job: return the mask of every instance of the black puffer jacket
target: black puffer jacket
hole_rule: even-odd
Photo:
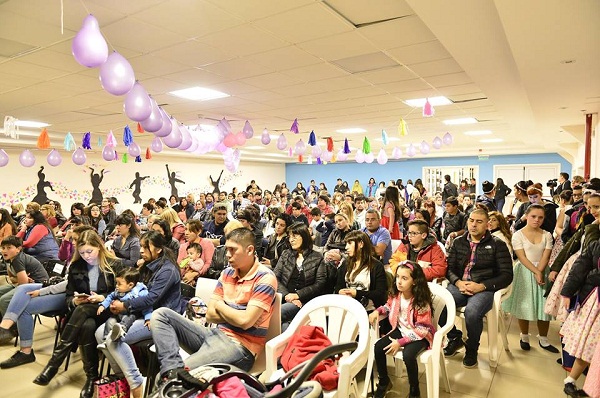
[[[66,303],[68,308],[74,309],[73,301],[75,292],[82,293],[91,294],[90,283],[88,275],[88,266],[86,261],[81,258],[70,264],[67,280],[66,293]],[[114,275],[118,273],[123,267],[120,261],[116,260],[110,264],[112,270],[115,274],[108,272],[99,271],[99,276],[95,293],[97,294],[106,296],[115,290],[115,282]]]
[[[506,244],[486,231],[486,233],[477,246],[476,251],[476,262],[471,271],[471,279],[475,282],[484,284],[487,291],[496,291],[504,288],[512,284],[513,274],[512,259]],[[455,239],[448,253],[448,259],[447,278],[453,286],[457,281],[462,279],[464,270],[470,259],[470,243],[467,237],[469,236],[468,232]]]
[[[597,240],[592,242],[584,249],[582,253],[575,262],[564,284],[560,294],[565,297],[571,297],[578,294],[580,302],[582,304],[592,291],[600,286],[600,253],[600,241]]]
[[[304,260],[302,264],[306,286],[296,291],[302,303],[306,303],[311,299],[320,295],[325,294],[326,274],[325,263],[321,254],[310,249],[303,252]],[[278,283],[278,292],[284,296],[290,293],[288,287],[293,271],[296,266],[297,252],[291,249],[288,249],[283,251],[275,266],[274,270]]]

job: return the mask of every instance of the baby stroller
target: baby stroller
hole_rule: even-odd
[[[212,386],[231,377],[236,377],[240,379],[248,395],[252,398],[312,398],[323,397],[321,385],[314,381],[305,381],[322,360],[342,354],[343,352],[356,350],[358,342],[348,342],[327,347],[318,353],[309,360],[298,365],[277,380],[264,384],[248,373],[232,365],[216,363],[204,366],[189,372],[185,371],[179,372],[177,379],[166,382],[153,394],[151,398],[192,398],[201,397]],[[205,374],[207,370],[217,375],[208,380],[198,375]]]

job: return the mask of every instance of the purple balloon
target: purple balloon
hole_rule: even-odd
[[[194,152],[198,149],[199,145],[199,142],[197,138],[198,137],[192,136],[192,142],[191,146],[187,149],[185,150],[189,152]]]
[[[152,105],[147,92],[139,82],[136,82],[125,98],[124,106],[124,110],[126,114],[131,120],[139,122],[143,121],[149,118],[152,112]]]
[[[407,149],[406,152],[409,157],[414,157],[416,154],[416,150],[413,144],[411,143]]]
[[[441,138],[437,136],[436,136],[433,141],[433,147],[436,149],[440,149],[442,147],[443,143]]]
[[[420,150],[422,154],[429,154],[430,152],[430,148],[429,144],[425,141],[423,140],[420,145]]]
[[[172,127],[171,119],[163,109],[159,107],[162,121],[162,126],[159,130],[154,133],[157,137],[165,137],[171,133]]]
[[[161,152],[163,149],[163,145],[161,140],[159,137],[155,137],[152,142],[151,145],[152,152],[153,151],[157,153]]]
[[[102,152],[102,156],[105,161],[111,161],[115,160],[115,152],[113,147],[108,145],[106,145],[105,147],[104,145]]]
[[[295,147],[294,151],[296,155],[302,155],[305,153],[306,149],[306,145],[303,142],[301,138],[296,144]]]
[[[62,160],[62,158],[60,154],[56,149],[52,149],[48,155],[47,158],[47,163],[50,165],[55,167],[61,164]]]
[[[245,124],[242,131],[247,139],[249,139],[253,137],[254,133],[253,129],[248,120],[246,120]]]
[[[355,157],[355,161],[358,163],[364,163],[365,161],[365,154],[360,150],[361,149],[357,150]]]
[[[221,142],[216,146],[216,150],[222,153],[223,153],[229,149],[230,149]]]
[[[160,108],[158,106],[155,100],[150,96],[151,106],[152,111],[149,117],[145,120],[140,123],[144,130],[150,132],[155,133],[159,131],[163,126],[163,120]]]
[[[282,133],[278,139],[277,142],[277,149],[281,150],[285,150],[287,147],[287,141],[283,133]]]
[[[128,146],[128,153],[133,157],[135,157],[140,156],[141,152],[141,149],[137,143],[133,142]]]
[[[312,147],[312,149],[311,153],[314,158],[318,158],[321,157],[322,151],[321,147],[318,145],[316,145]]]
[[[340,161],[346,161],[348,158],[348,154],[344,153],[343,149],[344,148],[340,149],[337,155],[337,160]]]
[[[393,159],[400,159],[402,156],[402,152],[400,148],[396,147],[394,147],[392,151],[392,155]]]
[[[9,162],[9,157],[5,150],[1,149],[0,150],[0,167],[2,167],[6,166]]]
[[[135,77],[133,69],[128,61],[121,55],[118,52],[114,51],[100,67],[99,79],[104,90],[111,94],[119,96],[128,93],[135,83]]]
[[[72,155],[72,161],[77,165],[83,165],[86,161],[86,155],[84,151],[80,146],[79,148],[74,151]]]
[[[35,163],[36,160],[34,156],[30,151],[26,149],[20,154],[19,159],[20,164],[25,167],[32,167]]]
[[[271,142],[271,138],[269,134],[267,129],[265,128],[262,133],[261,138],[261,142],[263,145],[267,145]]]
[[[325,151],[323,151],[321,156],[322,160],[328,162],[332,160],[333,156],[333,152]]]
[[[365,162],[370,164],[371,163],[373,162],[375,158],[372,152],[369,153],[364,155]]]
[[[452,135],[448,132],[447,131],[444,135],[442,140],[445,145],[450,145],[453,143],[453,139]]]
[[[174,123],[171,133],[167,136],[163,138],[163,142],[169,147],[172,148],[176,148],[180,146],[183,140],[183,136],[178,125],[176,119],[171,119],[175,122]]]
[[[377,163],[381,165],[383,165],[387,163],[388,162],[388,158],[386,153],[384,149],[382,148],[379,153],[377,157]]]
[[[108,59],[108,46],[100,31],[98,22],[94,16],[90,14],[84,19],[82,27],[73,39],[72,46],[72,54],[78,63],[89,68],[100,66]]]
[[[181,150],[185,150],[189,149],[192,145],[193,144],[192,137],[189,131],[185,125],[181,124],[179,127],[179,129],[182,135],[182,141],[180,145],[177,148]]]

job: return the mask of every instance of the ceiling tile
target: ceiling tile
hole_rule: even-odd
[[[328,63],[319,63],[321,64],[312,65],[304,67],[287,70],[282,72],[284,74],[306,82],[323,80],[336,77],[347,76],[349,73],[336,66]]]
[[[76,62],[72,55],[68,55],[50,50],[41,50],[19,57],[19,61],[56,69],[63,70],[66,72],[76,72],[81,71],[83,67]]]
[[[272,89],[277,92],[281,91],[276,88],[291,86],[296,85],[301,82],[297,79],[288,76],[281,73],[271,73],[242,79],[242,81],[249,84],[263,89],[270,90]]]
[[[232,60],[206,66],[200,69],[225,77],[228,80],[234,80],[247,78],[253,76],[258,76],[268,74],[274,72],[271,68],[252,63],[248,63],[242,58],[237,58]]]
[[[219,83],[229,80],[227,77],[220,76],[216,74],[212,73],[208,71],[196,68],[185,70],[185,71],[169,74],[162,77],[184,84],[188,87],[199,86],[213,85]]]
[[[190,87],[182,83],[160,77],[155,77],[157,78],[146,79],[142,82],[144,87],[148,93],[154,96],[161,94],[165,94],[171,91],[174,91]]]
[[[415,13],[404,0],[372,0],[368,2],[361,0],[325,0],[325,3],[337,12],[350,21],[355,25],[385,20],[413,14]]]
[[[377,52],[378,49],[371,43],[357,32],[353,31],[332,36],[325,37],[299,44],[299,47],[312,54],[325,60],[332,61]]]
[[[401,46],[406,46],[430,41],[436,39],[433,34],[421,20],[418,16],[414,15],[406,17],[359,28],[359,32],[367,38],[372,41],[374,45],[380,49],[389,49]]]
[[[5,73],[12,74],[20,76],[37,78],[45,80],[51,79],[70,74],[61,70],[60,70],[43,66],[27,63],[16,60],[10,60],[12,61],[0,64],[0,74]]]
[[[448,52],[438,40],[434,40],[426,42],[394,48],[387,50],[388,54],[401,63],[407,65],[438,60],[451,57],[450,53]]]
[[[420,79],[412,79],[408,80],[387,83],[382,87],[390,93],[401,93],[418,90],[422,90],[430,88],[430,87],[424,80]]]
[[[154,52],[151,54],[163,60],[165,60],[193,67],[201,67],[207,65],[232,59],[236,57],[235,55],[229,55],[220,49],[196,40],[187,40],[185,42],[173,45]]]
[[[363,79],[373,84],[384,84],[401,81],[408,80],[413,80],[417,76],[409,70],[403,66],[397,66],[395,67],[355,74],[356,77]]]
[[[147,54],[144,55],[133,57],[127,59],[133,68],[134,73],[143,73],[147,75],[159,77],[168,74],[183,71],[190,68],[190,67],[179,62],[179,58],[166,59],[157,57],[157,56]]]
[[[407,67],[414,72],[420,77],[426,78],[428,77],[445,74],[462,72],[463,71],[459,64],[452,58],[448,58],[446,59],[433,61],[410,65]]]
[[[247,62],[255,63],[273,68],[278,71],[283,71],[296,68],[317,64],[322,62],[322,60],[314,56],[295,46],[289,46],[261,53],[246,57]]]
[[[205,36],[198,39],[201,42],[205,43],[222,51],[231,56],[242,57],[246,55],[254,54],[271,50],[285,46],[287,44],[276,36],[269,33],[265,32],[250,24],[246,24],[237,26]]]
[[[110,46],[121,52],[121,47],[148,53],[185,41],[186,37],[172,32],[163,28],[156,24],[143,22],[134,18],[129,17],[102,27],[102,32],[109,41]]]
[[[64,40],[66,38],[73,37],[76,32],[66,29],[62,35],[59,26],[50,24],[46,21],[37,21],[33,30],[29,18],[7,11],[2,11],[0,14],[0,37],[19,42],[34,46],[44,47],[52,43]],[[58,13],[55,21],[60,21]]]
[[[460,85],[471,83],[472,81],[467,74],[463,72],[457,73],[443,74],[436,76],[431,76],[426,79],[428,83],[437,88],[449,86]]]
[[[246,0],[242,1],[236,0],[207,0],[216,6],[221,8],[229,13],[237,16],[247,21],[251,21],[288,11],[314,2],[314,0],[296,0],[292,1],[270,0]]]

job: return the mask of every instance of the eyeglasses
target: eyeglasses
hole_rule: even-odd
[[[422,235],[421,234],[423,233],[410,231],[406,233],[408,234],[407,235],[415,237],[414,236]]]

